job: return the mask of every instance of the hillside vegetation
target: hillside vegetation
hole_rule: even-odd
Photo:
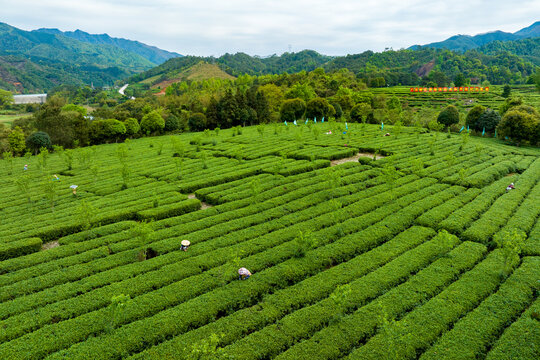
[[[282,359],[382,359],[389,354],[398,359],[509,359],[537,359],[540,261],[540,150],[502,146],[498,141],[398,127],[313,121],[303,126],[278,124],[149,138],[22,158],[0,160],[0,328],[0,359],[144,359],[189,358],[237,359],[275,358]],[[238,268],[245,267],[253,273],[248,280],[238,281]],[[181,240],[191,241],[188,251],[181,251]],[[78,185],[75,196],[69,186]],[[504,190],[513,182],[515,190]]]

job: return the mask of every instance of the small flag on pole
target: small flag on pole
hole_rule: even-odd
[[[485,126],[483,129],[482,136],[486,135],[485,134]]]
[[[461,133],[464,129],[465,128],[463,125],[462,128],[458,131]]]

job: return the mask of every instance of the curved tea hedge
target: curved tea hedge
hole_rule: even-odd
[[[62,152],[0,162],[0,359],[389,359],[537,359],[539,355],[538,299],[540,268],[540,149],[510,148],[494,140],[420,131],[416,129],[369,125],[328,122],[298,126],[272,125],[273,132],[252,128],[160,137],[72,150],[73,165]],[[247,281],[238,281],[237,269],[246,266],[253,274]],[[181,250],[180,241],[191,241],[188,251]],[[516,189],[505,191],[512,181]],[[76,196],[70,186],[78,185]]]

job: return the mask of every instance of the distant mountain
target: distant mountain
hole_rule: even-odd
[[[19,92],[38,91],[42,92],[54,86],[65,83],[74,85],[93,84],[97,86],[111,85],[117,80],[148,69],[152,68],[155,64],[139,55],[121,48],[112,45],[87,43],[59,34],[22,30],[0,22],[0,87]]]
[[[474,36],[466,35],[455,35],[443,41],[423,45],[420,47],[426,47],[446,49],[463,52],[469,50],[474,49],[494,41],[512,41],[527,38],[531,38],[540,36],[540,20],[528,27],[520,30],[514,33],[509,33],[497,30],[497,31],[480,34]],[[417,50],[421,45],[413,45],[409,49]]]
[[[141,42],[118,38],[111,37],[107,34],[90,34],[80,30],[63,32],[57,29],[40,28],[32,32],[38,32],[59,35],[63,35],[86,43],[111,45],[137,54],[157,65],[161,64],[171,58],[183,56],[179,54],[160,49],[154,46],[147,45]]]

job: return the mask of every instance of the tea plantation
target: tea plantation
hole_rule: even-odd
[[[366,125],[311,122],[297,126],[280,124],[131,140],[124,144],[111,144],[0,161],[0,359],[452,359],[538,359],[540,355],[540,149],[508,146],[494,139],[470,137],[465,134],[427,133],[422,129]],[[248,280],[238,281],[238,268],[245,267],[253,273]],[[191,241],[188,251],[181,251],[181,240]],[[511,182],[516,189],[505,191]],[[76,195],[69,186],[77,184]]]

